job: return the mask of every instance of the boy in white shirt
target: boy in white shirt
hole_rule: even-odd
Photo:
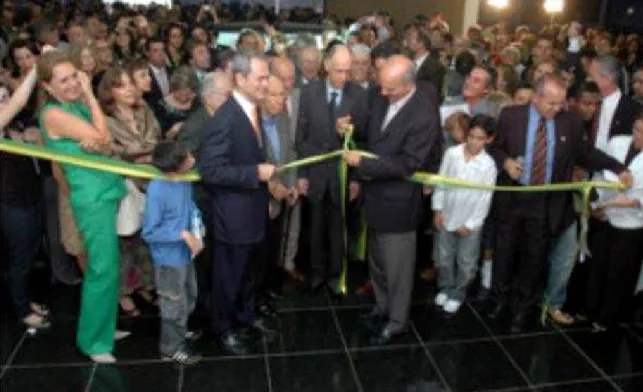
[[[442,188],[437,189],[433,197],[432,204],[434,212],[434,226],[440,231],[438,273],[438,286],[440,291],[434,302],[448,313],[456,313],[465,299],[468,286],[475,276],[479,257],[482,227],[490,208],[493,191],[458,188]],[[440,175],[495,186],[497,171],[495,163],[485,150],[485,146],[492,142],[496,131],[496,121],[489,116],[477,115],[471,121],[465,143],[449,148],[446,152],[440,168]]]

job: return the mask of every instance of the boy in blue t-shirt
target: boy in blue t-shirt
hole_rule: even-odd
[[[161,326],[160,351],[164,360],[172,360],[182,364],[195,364],[202,358],[188,350],[185,341],[190,335],[187,329],[188,316],[194,309],[197,292],[197,284],[194,266],[192,259],[203,249],[202,224],[199,211],[193,200],[192,183],[163,180],[152,180],[148,187],[142,226],[142,236],[149,246],[154,264],[157,290],[160,301]],[[186,148],[175,142],[160,142],[152,153],[153,165],[170,177],[187,172],[194,164],[194,159]]]

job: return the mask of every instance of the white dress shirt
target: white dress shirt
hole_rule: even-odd
[[[163,96],[169,94],[169,81],[166,69],[164,67],[158,68],[150,63],[149,66],[153,73],[154,77],[158,84]]]
[[[251,101],[247,98],[241,93],[236,90],[234,90],[232,94],[233,97],[242,108],[242,109],[247,116],[250,122],[254,126],[259,126],[254,122],[260,120],[255,118],[256,114],[256,104]]]
[[[609,134],[615,112],[622,95],[621,91],[617,89],[617,91],[608,96],[603,99],[599,119],[599,125],[595,143],[595,147],[603,152],[607,152],[609,139]]]
[[[448,188],[438,187],[433,195],[432,204],[433,211],[442,211],[444,219],[444,226],[446,231],[453,232],[464,226],[472,231],[480,230],[488,213],[490,208],[493,191],[458,188]],[[440,169],[439,175],[495,186],[497,173],[495,162],[484,150],[476,156],[467,161],[465,153],[465,143],[447,149],[445,153]]]
[[[420,70],[419,69],[422,65],[428,56],[428,53],[419,58],[414,60],[416,68],[416,70]]]
[[[633,208],[629,207],[606,207],[605,212],[610,224],[614,227],[621,229],[634,229],[643,228],[643,207]],[[639,200],[639,203],[643,206],[643,152],[638,152],[628,166],[629,171],[631,172],[634,180],[632,187],[623,193],[626,197]],[[606,153],[618,160],[619,162],[624,163],[632,143],[632,136],[614,136],[609,142],[607,148]],[[598,188],[597,191],[599,195],[599,199],[592,204],[595,208],[615,198],[618,194],[616,190]],[[598,172],[594,177],[594,181],[618,181],[617,175],[608,171]]]
[[[382,124],[382,131],[384,131],[388,125],[395,117],[399,112],[408,102],[415,92],[416,88],[414,87],[412,91],[402,98],[395,102],[389,104],[386,115]]]

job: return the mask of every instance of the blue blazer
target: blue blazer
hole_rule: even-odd
[[[265,150],[265,138],[262,131],[262,144],[259,144],[251,123],[240,105],[232,97],[205,123],[205,136],[200,150],[199,169],[206,190],[212,199],[213,207],[214,235],[217,240],[231,244],[253,244],[263,241],[268,219],[269,194],[266,185],[258,180],[256,166],[267,161]]]

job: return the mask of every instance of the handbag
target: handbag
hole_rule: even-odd
[[[117,217],[117,234],[120,236],[129,236],[133,235],[141,229],[142,217],[145,205],[145,194],[141,192],[131,179],[125,179],[125,185],[127,190],[127,194],[121,201],[119,211]]]

